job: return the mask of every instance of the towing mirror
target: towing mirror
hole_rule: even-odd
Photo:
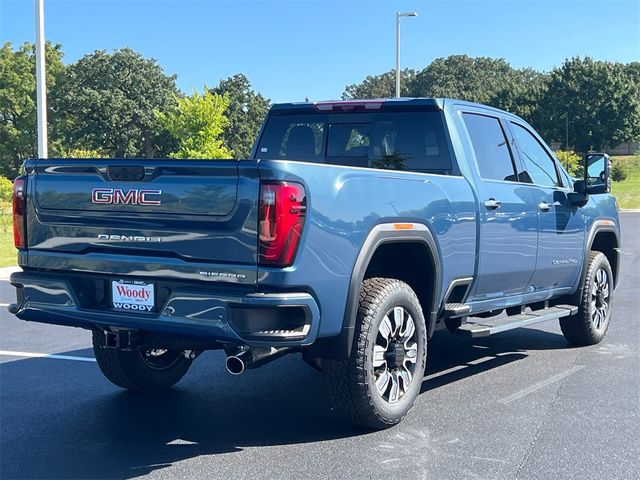
[[[608,193],[611,191],[610,168],[610,157],[605,153],[590,153],[583,156],[584,170],[584,193],[591,194],[597,194]]]

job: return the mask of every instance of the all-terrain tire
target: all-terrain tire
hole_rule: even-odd
[[[149,356],[149,352],[140,348],[133,347],[129,350],[106,348],[102,339],[103,331],[93,330],[93,349],[99,368],[108,380],[119,387],[132,390],[153,392],[168,389],[177,383],[186,374],[193,360],[186,358],[179,350],[168,350],[156,357]]]
[[[375,429],[387,428],[400,422],[409,411],[420,391],[426,363],[427,343],[426,326],[421,306],[413,290],[405,283],[399,280],[386,278],[372,278],[364,281],[361,288],[353,343],[350,357],[343,361],[329,360],[324,363],[329,380],[334,411],[344,420],[353,424]],[[393,401],[384,398],[376,384],[376,373],[374,369],[374,347],[381,337],[381,324],[385,317],[392,314],[396,322],[394,307],[401,307],[413,320],[415,327],[415,334],[411,343],[413,349],[417,347],[415,355],[415,362],[410,382],[401,382],[406,387],[398,400]],[[402,359],[409,358],[400,353]],[[393,362],[397,362],[397,358],[393,356]]]
[[[613,293],[613,276],[611,267],[607,258],[604,254],[598,251],[591,251],[589,255],[581,286],[573,296],[570,303],[578,306],[578,313],[572,316],[560,318],[560,326],[563,334],[567,340],[573,344],[586,346],[599,343],[604,337],[608,329],[611,317],[611,304]],[[603,305],[602,301],[606,303],[606,309],[602,311]],[[606,296],[602,293],[605,284]]]

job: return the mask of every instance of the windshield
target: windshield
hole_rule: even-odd
[[[449,173],[452,165],[448,144],[445,134],[442,116],[439,112],[401,112],[385,113],[361,114],[300,114],[274,115],[269,118],[259,142],[256,157],[260,159],[279,159],[362,167],[366,167],[425,172]]]

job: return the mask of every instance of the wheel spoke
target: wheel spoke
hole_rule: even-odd
[[[399,371],[399,376],[402,381],[402,392],[405,393],[408,391],[412,378],[412,373],[405,367],[401,367]]]
[[[386,364],[385,356],[386,348],[380,345],[374,345],[373,360],[373,367],[378,368]]]
[[[400,395],[400,384],[399,377],[397,372],[390,372],[390,380],[391,384],[389,392],[389,402],[393,403],[399,399]]]
[[[396,306],[393,310],[394,324],[393,337],[398,337],[404,322],[404,310],[401,306]]]
[[[400,332],[401,336],[401,339],[406,342],[406,341],[411,339],[414,335],[415,331],[415,324],[413,319],[411,315],[407,315],[407,318],[404,324],[404,329]]]
[[[392,337],[393,329],[393,325],[387,313],[380,324],[379,331],[382,336],[387,342],[387,344]]]
[[[380,395],[383,396],[386,392],[391,381],[391,375],[386,368],[378,377],[376,380],[376,387]]]
[[[590,314],[593,316],[596,310],[596,301],[594,298],[591,302],[590,307]]]
[[[418,348],[416,343],[409,340],[404,344],[405,356],[405,362],[409,362],[415,364],[417,361],[417,352]]]
[[[602,294],[604,298],[608,298],[609,296],[609,286],[608,282],[607,282],[602,289]]]

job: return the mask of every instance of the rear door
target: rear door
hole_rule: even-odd
[[[28,266],[38,268],[77,270],[150,276],[159,275],[183,278],[232,281],[242,283],[255,282],[257,267],[257,219],[256,208],[259,186],[258,173],[255,161],[218,160],[170,160],[57,159],[37,161],[31,172],[29,189],[29,210],[27,214]]]
[[[523,185],[530,193],[537,208],[538,222],[538,246],[536,268],[531,283],[535,290],[572,287],[575,283],[580,272],[584,246],[585,232],[585,222],[581,209],[574,206],[567,196],[574,189],[568,182],[548,149],[529,127],[522,123],[510,120],[509,125],[515,139],[522,166],[523,173],[522,177]]]
[[[473,173],[479,199],[480,218],[479,235],[478,268],[474,299],[478,301],[522,293],[528,288],[530,280],[535,269],[537,245],[537,212],[530,193],[518,183],[512,143],[508,137],[504,124],[499,117],[478,110],[462,112],[462,117],[475,159]]]

